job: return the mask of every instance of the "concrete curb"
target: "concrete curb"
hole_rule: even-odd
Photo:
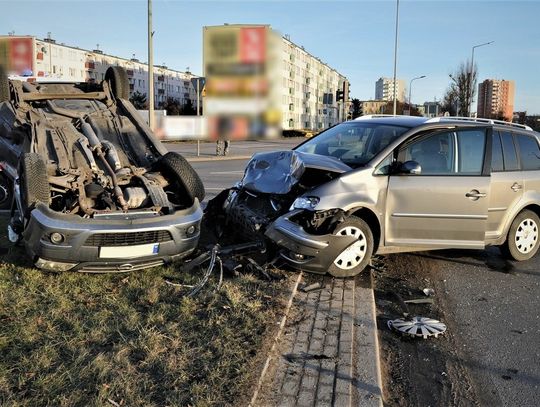
[[[375,303],[374,292],[370,284],[370,288],[364,287],[360,284],[356,284],[354,293],[355,301],[354,341],[355,345],[361,344],[361,346],[355,346],[353,371],[357,385],[353,386],[352,405],[371,406],[383,407],[383,394],[378,336],[377,331],[376,307]]]
[[[269,366],[277,345],[284,329],[291,306],[292,308],[293,301],[298,289],[299,284],[302,278],[302,272],[300,272],[296,280],[294,285],[288,302],[283,316],[280,323],[278,331],[274,340],[271,348],[269,352],[260,376],[255,390],[250,402],[248,406],[251,407],[256,403],[258,395],[263,383]]]

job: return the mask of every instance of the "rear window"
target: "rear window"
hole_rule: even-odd
[[[506,171],[518,170],[519,168],[516,152],[513,140],[513,135],[509,132],[500,132],[502,142],[504,159],[504,165]]]
[[[537,141],[534,136],[523,135],[519,134],[520,135],[516,135],[516,140],[519,147],[519,151],[522,170],[540,170],[540,149]]]

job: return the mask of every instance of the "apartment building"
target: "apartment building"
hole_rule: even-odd
[[[106,54],[100,49],[88,50],[57,43],[53,38],[39,39],[33,36],[0,36],[0,63],[4,63],[12,73],[28,76],[46,77],[78,82],[103,80],[107,69],[111,66],[120,66],[126,69],[130,85],[130,97],[135,91],[145,95],[148,91],[148,65],[133,57],[129,59]],[[164,65],[154,67],[154,83],[155,105],[158,107],[171,98],[184,105],[190,100],[195,106],[197,97],[196,90],[196,81],[199,77],[191,73],[174,70]]]
[[[283,114],[283,129],[298,129],[321,130],[346,120],[346,108],[348,108],[348,81],[346,77],[298,45],[291,41],[289,36],[281,37],[281,96],[281,103]],[[337,101],[337,91],[344,91],[344,100]]]
[[[234,24],[204,27],[203,32],[205,76],[207,80],[205,103],[205,114],[217,117],[233,114],[236,128],[244,128],[250,135],[262,129],[278,125],[285,130],[300,130],[317,131],[325,129],[345,120],[348,109],[348,81],[346,77],[294,42],[288,36],[284,36],[274,30],[268,25]]]
[[[503,119],[507,121],[512,121],[514,105],[515,85],[514,81],[510,80],[485,79],[478,87],[477,117],[486,118]]]
[[[376,81],[375,86],[375,100],[393,101],[394,95],[394,82],[393,78],[381,77]],[[401,102],[405,102],[405,81],[401,79],[396,79],[395,83],[397,100]]]

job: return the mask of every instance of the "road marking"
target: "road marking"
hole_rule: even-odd
[[[226,171],[214,172],[210,172],[210,175],[218,175],[235,174],[242,174],[245,172],[242,170],[239,170],[235,171]]]

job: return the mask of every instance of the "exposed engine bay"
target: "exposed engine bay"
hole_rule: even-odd
[[[216,219],[221,215],[221,221],[225,224],[231,223],[241,227],[241,231],[244,236],[255,239],[260,239],[264,234],[266,227],[276,219],[293,209],[293,205],[297,199],[312,189],[336,178],[341,174],[350,171],[352,168],[335,158],[291,150],[266,153],[259,153],[253,156],[246,168],[243,179],[234,187],[224,191],[209,203],[207,210]],[[325,222],[329,222],[334,216],[340,216],[339,209],[332,212],[319,213],[311,212],[310,218],[297,219],[308,229],[314,230],[319,229]]]

